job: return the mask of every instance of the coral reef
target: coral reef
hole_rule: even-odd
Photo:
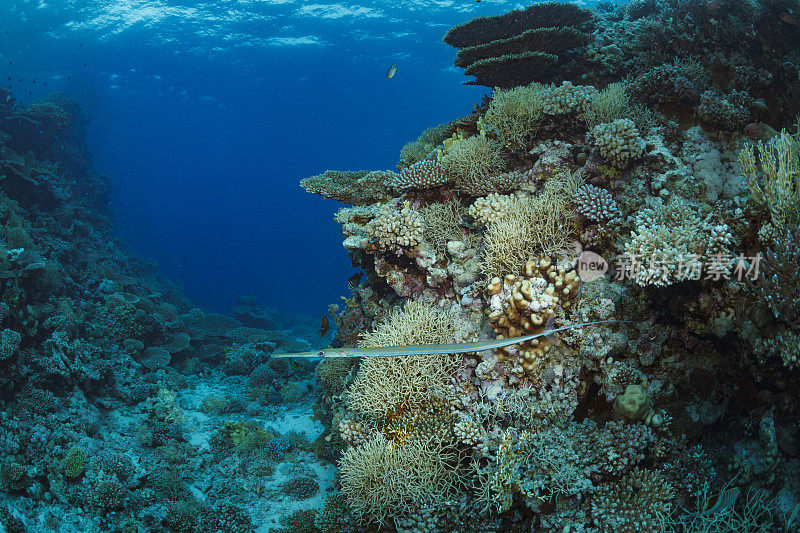
[[[458,49],[455,64],[494,90],[467,116],[425,133],[401,153],[402,178],[386,177],[392,199],[357,202],[337,214],[351,261],[366,272],[365,280],[336,312],[338,346],[381,346],[515,337],[542,332],[542,338],[476,354],[368,358],[348,365],[324,361],[317,370],[324,389],[315,408],[327,431],[317,453],[338,462],[341,478],[314,522],[320,530],[455,531],[660,531],[793,530],[800,521],[800,478],[798,474],[798,260],[799,56],[786,39],[798,42],[797,10],[787,2],[728,3],[639,1],[620,6],[602,5],[592,14],[572,4],[539,4],[498,16],[478,18],[449,30],[444,41]],[[402,227],[415,238],[384,244],[372,229],[390,212],[398,218],[407,209]],[[586,325],[553,333],[550,329],[615,318],[618,322]]]
[[[444,41],[458,49],[455,64],[493,90],[465,117],[428,129],[401,149],[397,171],[327,171],[300,181],[306,191],[349,204],[336,212],[350,261],[363,273],[340,304],[330,306],[336,348],[445,344],[542,334],[523,343],[476,353],[305,361],[274,358],[273,353],[315,350],[321,341],[301,319],[258,307],[253,296],[239,299],[233,318],[200,310],[148,263],[119,248],[111,235],[107,182],[88,168],[82,134],[86,118],[72,100],[56,95],[23,108],[0,89],[0,398],[0,525],[15,532],[40,524],[63,531],[384,531],[390,532],[588,531],[794,531],[800,523],[800,325],[800,130],[800,11],[795,0],[732,2],[636,0],[625,5],[602,4],[593,12],[572,4],[541,4],[468,22],[449,30]]]
[[[310,424],[314,366],[271,359],[271,353],[311,347],[300,336],[318,342],[313,324],[259,308],[252,297],[239,300],[235,318],[201,311],[176,286],[159,276],[156,266],[123,249],[112,233],[107,181],[89,168],[82,136],[87,118],[74,101],[56,94],[21,109],[10,94],[0,90],[0,300],[0,497],[0,529],[7,531],[252,531],[256,524],[273,523],[301,507],[321,507],[334,471],[305,448],[323,429]],[[304,411],[303,425],[286,422],[287,416]],[[338,183],[340,193],[354,174],[341,174]],[[334,193],[331,173],[319,185]],[[303,399],[290,405],[284,398]],[[262,503],[268,493],[274,503]]]

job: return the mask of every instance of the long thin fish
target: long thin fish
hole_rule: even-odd
[[[562,331],[597,324],[619,322],[631,322],[623,320],[604,320],[577,324],[549,330],[536,334],[512,338],[462,343],[444,344],[432,344],[367,348],[332,348],[315,351],[280,354],[273,355],[274,358],[337,358],[360,357],[386,357],[416,355],[433,355],[442,354],[476,352],[510,346]]]

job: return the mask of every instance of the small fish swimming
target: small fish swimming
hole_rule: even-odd
[[[363,275],[363,272],[357,272],[348,278],[347,283],[347,289],[351,290],[355,289],[360,283],[360,281]]]
[[[324,337],[327,332],[328,332],[329,326],[329,321],[327,315],[322,316],[321,326],[319,332],[321,337]]]
[[[392,64],[388,69],[386,73],[386,79],[390,79],[394,77],[397,71],[397,64]]]
[[[624,320],[600,320],[602,321],[587,322],[544,331],[540,333],[520,337],[463,343],[441,344],[432,344],[367,348],[332,348],[314,351],[279,354],[273,355],[274,358],[339,358],[362,357],[386,357],[416,355],[430,355],[475,352],[505,347],[524,342],[555,333],[580,327],[604,323],[625,322],[631,322]]]

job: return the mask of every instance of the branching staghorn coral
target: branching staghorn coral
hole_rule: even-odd
[[[499,276],[520,271],[527,261],[540,254],[560,256],[569,248],[569,241],[574,229],[574,217],[568,210],[568,203],[575,194],[580,182],[574,175],[566,174],[550,179],[543,190],[536,196],[523,196],[510,203],[505,215],[487,228],[484,241],[485,246],[482,259],[482,270],[488,277]]]
[[[484,469],[478,471],[475,489],[478,499],[486,509],[493,508],[502,513],[510,508],[514,493],[521,493],[529,506],[535,509],[541,502],[555,496],[566,497],[574,496],[592,489],[592,483],[589,477],[594,468],[584,452],[579,426],[574,424],[565,428],[543,426],[534,431],[522,433],[515,442],[510,431],[505,432],[492,462]]]
[[[780,227],[800,221],[800,152],[794,147],[795,141],[784,129],[781,134],[767,143],[759,141],[757,158],[752,144],[746,144],[739,154],[739,160],[753,201],[769,210],[773,224]]]
[[[723,506],[720,510],[707,509],[711,502],[719,500],[719,495],[709,494],[707,490],[698,496],[696,508],[707,512],[691,512],[687,509],[682,509],[678,512],[661,516],[660,531],[667,533],[728,533],[732,532],[769,533],[775,530],[776,524],[784,522],[784,531],[791,531],[800,524],[800,513],[796,507],[787,514],[785,509],[781,509],[780,502],[772,498],[768,490],[751,488],[744,497],[740,497],[728,506]]]
[[[594,94],[590,105],[584,114],[587,125],[592,128],[602,123],[609,123],[619,119],[632,119],[638,130],[647,133],[655,123],[655,117],[652,112],[642,104],[631,102],[626,86],[622,83],[612,83],[600,92]]]
[[[357,412],[380,417],[399,406],[415,406],[424,403],[434,389],[447,383],[460,364],[461,358],[451,355],[417,356],[370,358],[364,360],[354,381],[349,390],[350,407]],[[454,328],[446,312],[417,301],[409,301],[402,310],[395,310],[385,322],[363,337],[359,344],[362,347],[374,347],[452,342]]]
[[[503,171],[506,163],[502,153],[502,147],[499,142],[482,135],[478,135],[456,140],[449,144],[441,158],[441,165],[449,175],[453,176],[458,190],[470,196],[479,196],[493,191],[490,178]]]
[[[423,207],[420,212],[425,222],[424,237],[425,242],[440,250],[444,249],[448,241],[459,240],[471,242],[475,239],[472,235],[465,234],[460,225],[463,215],[468,212],[457,199],[453,198],[444,202],[432,203]]]
[[[505,146],[512,151],[524,148],[536,125],[542,117],[544,104],[543,98],[544,92],[544,85],[534,83],[529,85],[506,90],[498,89],[495,93],[483,119],[485,124],[497,134]]]
[[[416,511],[420,501],[438,500],[452,492],[457,478],[447,463],[452,456],[440,447],[432,447],[420,441],[407,440],[402,442],[389,441],[381,433],[376,433],[369,441],[359,446],[347,448],[339,463],[342,489],[351,510],[357,517],[365,521],[386,525],[391,517],[406,516]]]
[[[625,85],[621,83],[613,83],[608,85],[605,89],[593,95],[590,106],[585,113],[585,118],[588,126],[593,127],[599,124],[610,122],[622,118],[626,118],[629,110],[630,104]]]

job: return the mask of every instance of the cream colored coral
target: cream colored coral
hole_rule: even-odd
[[[492,193],[485,197],[477,198],[473,204],[468,208],[468,214],[477,220],[485,224],[497,222],[505,216],[511,205],[516,199],[516,195],[501,195],[496,193]]]
[[[554,86],[545,90],[543,96],[543,113],[551,115],[555,115],[579,112],[583,112],[589,109],[592,104],[593,97],[598,93],[597,89],[592,86],[577,86],[568,81],[564,81],[560,86]]]
[[[499,136],[505,146],[512,150],[522,149],[543,114],[545,87],[540,84],[534,83],[528,86],[517,87],[510,89],[497,89],[494,94],[484,117],[484,123]]]
[[[612,122],[600,124],[594,127],[591,132],[591,137],[601,156],[612,165],[619,168],[625,167],[632,161],[639,158],[644,154],[645,142],[640,136],[634,122],[629,119],[619,119]]]
[[[456,480],[446,465],[449,455],[439,448],[429,446],[420,440],[406,440],[400,443],[387,440],[382,434],[378,433],[363,445],[346,449],[339,463],[342,492],[346,495],[350,510],[362,521],[388,525],[392,516],[404,515],[415,510],[421,501],[433,501],[444,496]]]
[[[350,407],[357,412],[381,417],[399,406],[412,406],[424,403],[433,389],[448,384],[453,374],[461,363],[461,357],[448,355],[425,355],[421,356],[365,358],[349,391]],[[447,312],[417,301],[409,301],[403,309],[393,312],[388,319],[369,334],[364,335],[359,345],[365,347],[395,346],[452,342],[454,334],[453,322]]]
[[[483,440],[483,435],[485,432],[480,423],[466,416],[462,416],[453,426],[453,431],[456,437],[464,444],[473,445],[477,444]]]
[[[646,388],[646,385],[634,384],[628,384],[624,393],[617,396],[614,403],[614,409],[615,413],[630,421],[637,421],[642,419],[650,410],[650,406]]]
[[[370,428],[364,423],[351,418],[347,418],[340,421],[338,425],[341,439],[350,446],[358,446],[364,443],[369,439],[371,432]]]
[[[569,308],[575,300],[580,280],[576,271],[571,269],[567,271],[557,268],[548,256],[526,262],[524,276],[507,275],[501,280],[498,276],[492,279],[487,288],[489,299],[489,321],[495,333],[501,338],[512,338],[541,332],[558,308]],[[521,344],[515,348],[519,355],[523,372],[530,376],[537,374],[540,361],[549,348],[545,339],[534,339]],[[498,360],[503,361],[511,357],[511,351],[502,349],[497,352]]]
[[[506,215],[488,226],[484,240],[484,251],[482,257],[482,271],[491,277],[519,271],[528,260],[541,254],[552,255],[561,254],[569,248],[570,238],[574,228],[574,217],[567,209],[567,203],[576,192],[579,180],[572,175],[565,175],[550,179],[538,195],[521,197],[509,204]]]
[[[703,219],[696,208],[681,200],[676,200],[668,204],[640,210],[634,221],[634,229],[624,247],[628,261],[626,276],[633,279],[641,286],[651,285],[666,286],[673,283],[706,274],[693,270],[693,265],[700,266],[704,257],[717,268],[730,270],[731,265],[725,265],[716,261],[715,254],[727,254],[732,237],[726,224],[719,222],[712,222],[711,215]]]
[[[391,249],[414,247],[422,241],[424,230],[424,220],[421,214],[406,203],[398,210],[396,205],[388,204],[381,208],[377,216],[368,226],[368,230],[371,237],[377,240],[381,247]]]
[[[481,135],[455,140],[451,142],[442,156],[440,163],[447,173],[455,179],[456,187],[462,192],[468,195],[477,196],[492,192],[491,187],[487,191],[487,184],[491,183],[491,177],[502,172],[506,164],[502,151],[502,147],[499,142]]]

